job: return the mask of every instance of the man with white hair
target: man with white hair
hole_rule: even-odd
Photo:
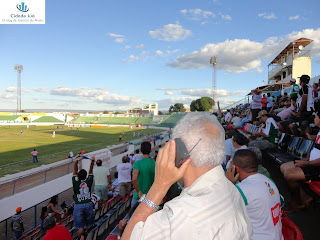
[[[175,165],[176,142],[172,139],[159,152],[156,164],[154,183],[147,194],[141,197],[140,204],[131,218],[121,239],[150,239],[154,240],[161,239],[200,239],[204,240],[209,239],[221,240],[232,239],[250,239],[252,232],[252,227],[243,201],[240,194],[234,186],[225,176],[221,166],[224,154],[224,132],[216,117],[205,113],[190,113],[180,120],[173,131],[173,138],[181,138],[190,154],[189,158],[178,169]],[[159,206],[171,185],[182,178],[184,182],[185,188],[179,196],[166,203],[160,212]]]

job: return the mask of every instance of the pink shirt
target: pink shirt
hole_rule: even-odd
[[[31,154],[33,156],[37,156],[38,154],[38,152],[36,151],[32,151]]]
[[[282,121],[286,119],[290,114],[291,110],[293,110],[293,109],[292,105],[291,107],[285,109],[278,113],[277,116],[281,118]]]

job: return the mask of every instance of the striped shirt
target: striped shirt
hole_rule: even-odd
[[[220,240],[235,239],[240,239],[245,240],[250,238],[252,234],[252,226],[248,217],[246,208],[240,194],[233,184],[227,179],[221,166],[218,166],[199,177],[192,185],[184,189],[181,195],[166,203],[163,209],[149,216],[145,222],[138,222],[134,228],[130,239],[138,240],[147,239],[158,240],[169,239],[176,240],[199,239],[203,240],[210,239]]]

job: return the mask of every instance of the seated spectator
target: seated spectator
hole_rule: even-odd
[[[263,94],[262,101],[261,99],[261,104],[262,110],[267,110],[267,98],[266,94]]]
[[[126,195],[130,193],[131,189],[131,177],[132,167],[131,163],[128,162],[130,161],[129,157],[125,156],[123,156],[122,161],[122,163],[118,164],[117,167],[118,176],[119,188],[119,194],[121,198],[125,197]]]
[[[92,193],[91,196],[91,201],[93,205],[93,212],[95,213],[101,206],[101,198],[97,195],[94,193]]]
[[[229,161],[233,155],[236,150],[233,145],[232,142],[232,136],[237,133],[233,130],[232,130],[225,133],[225,137],[226,139],[224,145],[225,154],[224,155],[224,159],[222,165],[223,169],[226,169],[226,167]]]
[[[270,93],[267,93],[267,107],[266,111],[269,113],[273,105],[273,96],[272,98]]]
[[[280,169],[285,178],[292,193],[292,198],[291,202],[289,206],[289,211],[294,211],[305,208],[310,204],[313,199],[304,190],[301,185],[304,181],[308,180],[319,181],[320,179],[320,131],[315,140],[315,145],[309,155],[301,160],[296,160],[292,162],[288,162],[281,165]],[[317,127],[320,127],[320,113],[317,111],[314,122]],[[312,138],[310,134],[308,138]]]
[[[246,114],[244,113],[240,116],[242,117],[241,121],[238,125],[239,128],[244,128],[245,123],[248,123],[249,121],[249,116]]]
[[[67,205],[65,201],[63,201],[63,202],[60,206],[62,210],[62,214],[61,217],[62,219],[66,217],[68,214],[67,215],[68,211]]]
[[[245,136],[240,133],[237,133],[232,136],[232,143],[233,147],[237,150],[235,152],[241,149],[245,149],[247,148],[248,140]],[[226,168],[228,169],[230,165],[231,161],[232,163],[232,159],[233,155],[228,163]]]
[[[115,180],[113,181],[112,186],[112,190],[111,188],[112,192],[112,196],[111,197],[117,196],[118,195],[120,190],[119,189],[118,173],[119,172],[115,172],[114,175]]]
[[[279,240],[283,239],[282,232],[281,214],[280,195],[276,186],[272,180],[258,173],[258,163],[255,154],[251,151],[247,149],[243,149],[236,152],[233,158],[233,162],[226,174],[227,178],[234,183],[239,179],[241,181],[236,186],[240,193],[244,201],[250,219],[253,226],[253,234],[250,239],[269,240]],[[235,169],[237,173],[235,176]]]
[[[282,122],[281,120],[278,124],[279,130],[282,132],[288,132],[288,130],[287,128],[291,129],[292,127],[292,125],[290,127],[290,124],[297,124],[299,122],[299,118],[295,117],[297,116],[292,115],[291,111],[295,112],[295,114],[298,110],[297,101],[297,97],[292,97],[291,100],[291,107],[290,107],[283,111],[285,114],[281,112],[276,116],[282,117],[281,118]],[[287,114],[288,109],[290,109],[290,111],[288,115]]]
[[[43,240],[66,240],[74,240],[69,232],[69,231],[65,226],[61,225],[56,225],[56,221],[55,218],[49,216],[45,218],[44,223],[44,228],[47,229],[46,235],[44,236]]]
[[[262,132],[253,132],[253,135],[262,139],[251,141],[249,144],[250,147],[256,147],[262,150],[270,148],[275,148],[276,146],[277,145],[273,144],[278,142],[279,128],[277,124],[270,114],[267,113],[267,111],[263,110],[259,112],[258,117],[260,120],[260,122],[264,124],[264,128],[263,128]]]
[[[59,197],[57,196],[59,195],[54,195],[56,196],[51,197],[51,199],[47,207],[47,210],[48,216],[53,217],[54,217],[58,220],[60,220],[61,216],[63,212],[57,210]]]
[[[41,215],[40,216],[41,222],[41,226],[40,227],[42,231],[44,229],[43,224],[44,223],[44,219],[48,216],[47,207],[45,206],[46,207],[42,207]]]
[[[231,121],[233,128],[237,128],[241,121],[241,118],[237,115],[239,114],[234,114],[234,116]]]
[[[247,149],[252,151],[255,155],[258,163],[258,173],[259,173],[269,178],[270,178],[270,174],[267,169],[262,166],[262,154],[260,150],[258,148],[254,147],[248,147]]]
[[[223,159],[224,131],[217,119],[205,113],[189,113],[178,122],[174,129],[172,138],[181,138],[185,144],[188,151],[193,149],[190,153],[190,159],[185,160],[179,168],[175,167],[176,144],[174,140],[170,140],[160,151],[156,164],[155,180],[148,193],[140,198],[140,203],[130,220],[121,239],[125,240],[132,239],[199,239],[203,240],[210,239],[239,239],[243,240],[250,239],[252,232],[252,227],[240,194],[227,179],[221,166]],[[166,203],[163,209],[159,211],[159,206],[171,185],[183,177],[185,188],[181,195]]]

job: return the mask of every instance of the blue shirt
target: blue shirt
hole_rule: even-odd
[[[243,118],[241,122],[240,122],[238,126],[241,128],[243,128],[245,123],[249,122],[249,120],[247,116]]]

